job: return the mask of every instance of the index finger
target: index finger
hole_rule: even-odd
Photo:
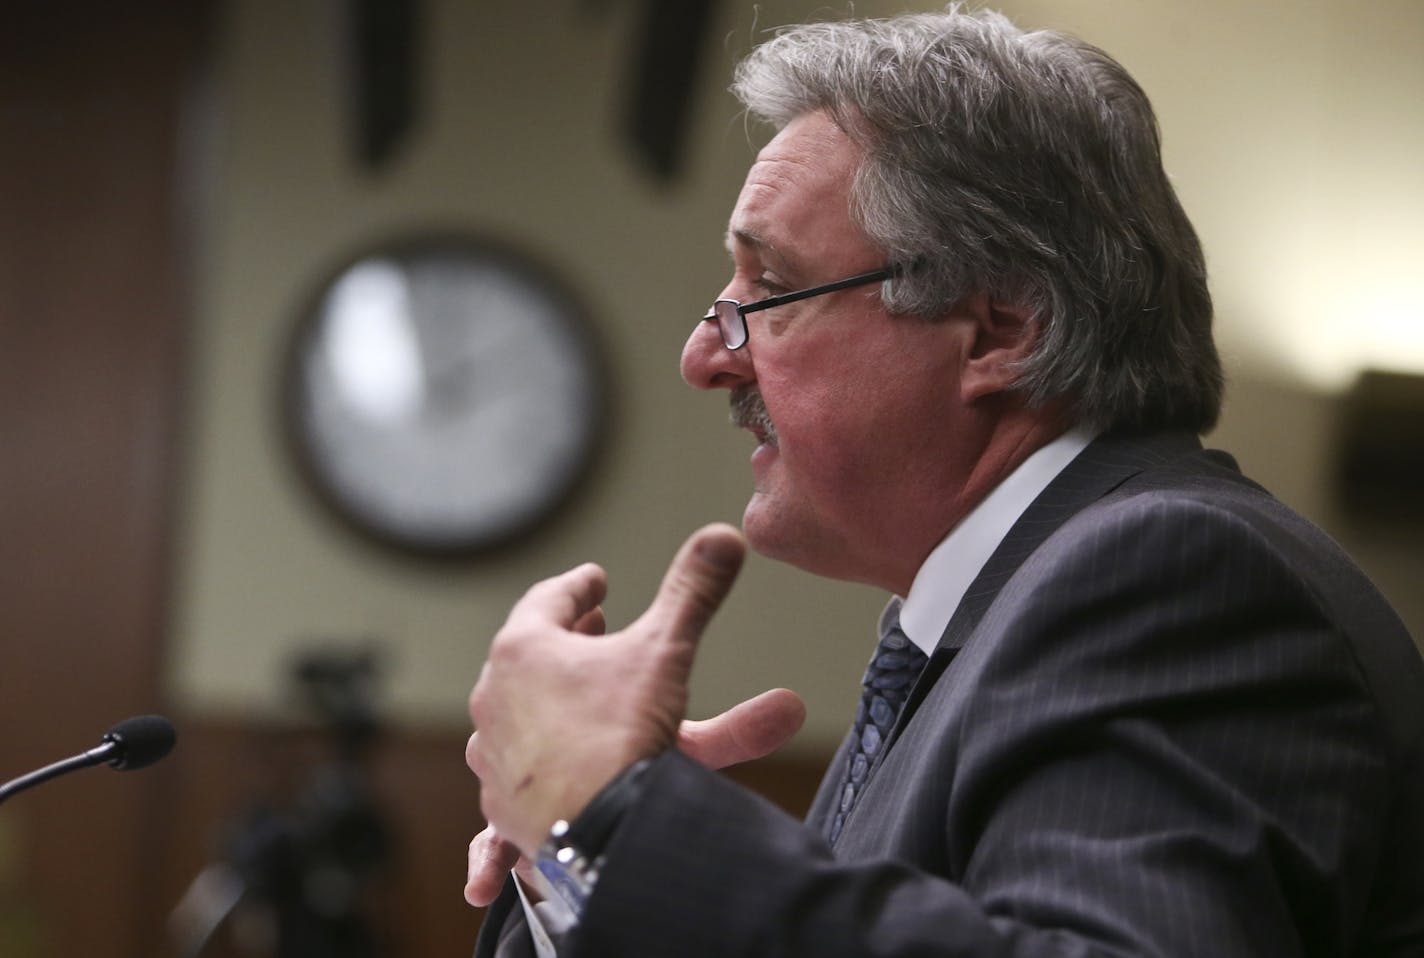
[[[573,630],[603,602],[607,592],[607,580],[605,570],[593,563],[585,563],[559,575],[543,580],[530,587],[512,608],[507,623],[516,624],[522,620],[536,620],[553,623],[564,629]]]

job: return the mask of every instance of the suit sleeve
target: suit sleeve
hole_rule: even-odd
[[[952,670],[973,674],[944,720],[937,761],[951,785],[926,808],[919,868],[900,860],[837,862],[817,835],[768,804],[673,752],[649,770],[646,792],[610,845],[608,861],[575,939],[573,955],[792,956],[1283,956],[1346,952],[1357,931],[1388,800],[1386,765],[1375,707],[1328,603],[1290,561],[1291,534],[1206,504],[1142,497],[1076,517],[1029,559],[1001,594]]]

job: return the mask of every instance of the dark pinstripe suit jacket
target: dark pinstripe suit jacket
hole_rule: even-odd
[[[1364,576],[1329,539],[1240,475],[1228,456],[1203,451],[1193,436],[1100,438],[1063,472],[1029,508],[984,568],[952,619],[833,855],[820,837],[834,788],[823,787],[805,826],[674,752],[660,758],[647,777],[647,790],[612,843],[605,871],[570,949],[577,956],[1147,955],[1164,956],[1424,955],[1424,664],[1401,624]],[[481,953],[519,953],[523,921],[507,896],[490,914]],[[825,779],[840,782],[845,749]]]

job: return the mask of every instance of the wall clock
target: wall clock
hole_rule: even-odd
[[[606,421],[605,376],[585,311],[548,270],[505,248],[473,238],[442,237],[411,240],[367,253],[346,264],[326,283],[296,324],[283,394],[284,416],[302,470],[321,499],[361,532],[394,547],[431,555],[464,555],[489,550],[529,532],[566,502],[594,459]]]

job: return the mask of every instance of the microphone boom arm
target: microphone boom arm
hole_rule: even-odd
[[[114,768],[122,770],[142,768],[160,759],[170,751],[176,739],[172,724],[162,716],[150,715],[131,718],[117,724],[104,735],[99,746],[82,753],[36,770],[0,785],[0,803],[20,792],[71,771],[107,762]]]
[[[15,794],[71,771],[99,764],[109,759],[111,755],[118,748],[117,743],[107,742],[86,752],[52,764],[0,785],[0,803]]]

